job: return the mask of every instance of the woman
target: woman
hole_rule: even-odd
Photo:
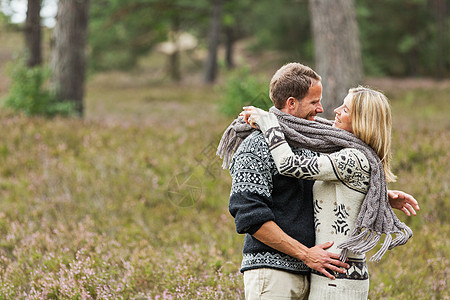
[[[373,248],[378,242],[381,235],[374,220],[377,213],[387,209],[383,200],[386,189],[386,181],[391,182],[396,179],[390,168],[391,114],[388,99],[381,93],[367,88],[359,87],[350,90],[342,105],[335,110],[336,116],[332,126],[338,128],[325,136],[326,144],[336,144],[344,149],[326,155],[315,152],[313,158],[295,155],[288,144],[275,114],[269,113],[253,107],[244,108],[245,120],[254,127],[258,126],[263,132],[279,172],[283,175],[306,179],[316,180],[313,189],[316,238],[316,245],[333,240],[334,244],[328,251],[340,254],[343,261],[346,257],[350,266],[346,274],[335,273],[336,280],[331,280],[321,273],[312,271],[311,280],[310,299],[368,299],[369,277],[364,253]],[[406,242],[411,234],[409,228],[396,225],[402,229],[396,229],[397,238],[393,240],[387,234],[383,246],[372,259],[379,260],[386,250]],[[315,143],[319,135],[309,132],[309,127],[320,126],[310,122],[309,126],[298,127],[309,137],[309,141],[301,141],[303,147],[315,150],[319,150]],[[381,174],[377,174],[378,166]],[[406,235],[400,231],[405,229]]]

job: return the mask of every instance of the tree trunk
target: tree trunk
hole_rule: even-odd
[[[205,66],[205,82],[209,83],[213,83],[215,81],[217,73],[217,51],[219,43],[220,32],[221,28],[221,18],[222,12],[223,0],[214,0],[214,6],[212,14],[211,26],[208,39],[209,39],[208,55],[207,60]]]
[[[58,101],[73,101],[79,114],[83,115],[83,104],[86,64],[86,47],[89,12],[89,0],[59,0],[58,4],[57,21],[54,31],[54,46],[51,63],[53,74],[52,84]]]
[[[436,75],[435,73],[436,78],[441,79],[444,77],[444,71],[446,62],[445,59],[445,55],[449,55],[445,48],[446,46],[446,36],[448,39],[448,29],[446,23],[448,19],[448,10],[447,3],[443,0],[433,0],[432,2],[433,12],[436,18],[437,32],[436,36],[437,40],[436,66]]]
[[[363,82],[363,72],[361,54],[354,2],[353,0],[309,0],[309,7],[311,15],[311,21],[315,51],[316,70],[322,78],[323,90],[323,103],[325,118],[331,118],[334,116],[333,110],[341,104],[350,87],[354,87]]]
[[[180,47],[179,43],[180,27],[180,19],[177,13],[172,18],[172,32],[169,39],[175,46],[175,51],[169,55],[169,73],[172,81],[178,82],[181,80],[180,61]]]
[[[226,65],[228,69],[233,69],[235,65],[234,62],[234,43],[235,39],[234,35],[234,31],[233,27],[229,26],[226,26],[225,31],[225,35],[226,39],[225,44],[226,42],[225,49],[225,57]]]
[[[42,60],[41,43],[41,27],[40,20],[41,0],[28,0],[28,4],[27,9],[25,25],[25,41],[27,60],[27,67],[33,67],[41,64]]]
[[[173,53],[169,55],[169,68],[168,66],[170,76],[173,82],[178,82],[181,80],[180,63],[180,53],[179,49],[176,49]]]

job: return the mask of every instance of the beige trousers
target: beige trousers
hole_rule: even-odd
[[[291,299],[302,300],[308,298],[309,290],[309,284],[308,275],[295,274],[270,268],[262,268],[245,271],[244,274],[245,298],[247,300]]]

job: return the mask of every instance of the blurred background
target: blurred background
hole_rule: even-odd
[[[78,0],[0,0],[0,234],[0,299],[243,299],[243,280],[239,271],[243,240],[235,231],[233,217],[227,212],[231,179],[215,152],[222,133],[244,106],[250,104],[267,109],[271,104],[268,94],[269,81],[274,72],[285,63],[295,61],[311,66],[323,77],[324,117],[334,118],[333,109],[341,103],[349,88],[362,84],[383,91],[390,99],[393,111],[393,168],[399,179],[389,187],[413,194],[422,208],[415,217],[407,217],[397,210],[396,214],[414,230],[414,237],[405,245],[387,254],[380,263],[368,263],[371,274],[370,299],[450,299],[448,284],[450,248],[449,200],[450,64],[450,2],[446,0],[282,0],[278,1],[224,0]]]

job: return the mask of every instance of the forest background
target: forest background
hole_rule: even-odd
[[[12,24],[8,15],[0,14],[0,95],[2,99],[0,145],[0,299],[243,299],[242,275],[238,272],[242,255],[243,237],[236,233],[233,220],[227,211],[231,178],[214,153],[222,132],[245,103],[269,107],[268,84],[273,73],[286,62],[297,61],[314,67],[317,63],[310,6],[312,1],[293,0],[269,1],[205,1],[112,0],[108,1],[76,1],[88,7],[85,80],[80,84],[82,111],[68,101],[54,100],[51,90],[53,49],[59,47],[53,28],[41,27],[41,62],[30,67],[26,40],[27,24]],[[396,214],[414,230],[414,237],[406,245],[389,252],[380,263],[368,263],[371,274],[370,299],[450,299],[448,284],[450,248],[449,199],[450,66],[449,3],[444,0],[355,0],[354,4],[363,73],[357,81],[385,92],[393,107],[393,168],[399,179],[389,187],[413,194],[422,208],[414,218]],[[211,63],[211,41],[216,43],[215,62]],[[212,37],[213,27],[220,33]],[[2,0],[4,6],[14,1]]]

